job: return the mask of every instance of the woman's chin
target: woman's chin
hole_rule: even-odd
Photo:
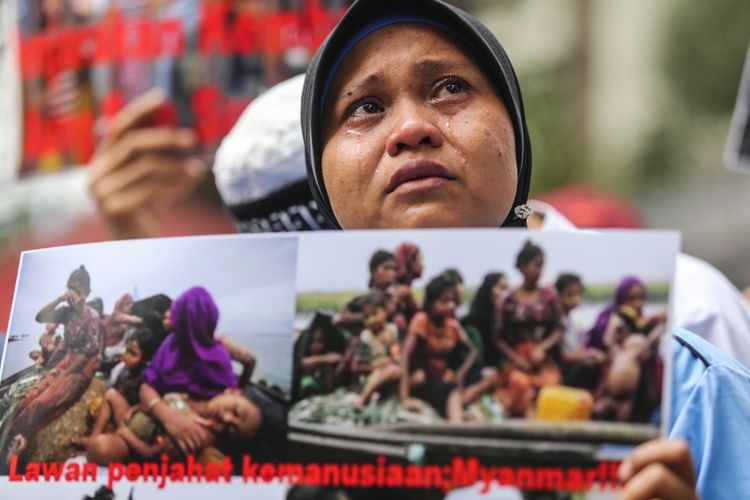
[[[437,229],[460,228],[496,228],[500,226],[500,222],[496,223],[486,220],[482,221],[472,217],[461,216],[461,214],[446,208],[435,211],[420,211],[417,213],[408,213],[396,218],[381,226],[383,229]]]
[[[476,207],[469,208],[462,204],[439,202],[434,201],[426,203],[417,203],[402,207],[390,207],[385,203],[377,213],[372,213],[364,217],[360,216],[348,217],[339,215],[339,221],[342,227],[347,230],[378,229],[436,229],[459,228],[499,228],[505,217],[494,214],[488,213],[482,217]]]

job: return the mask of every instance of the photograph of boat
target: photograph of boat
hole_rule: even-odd
[[[165,456],[178,462],[192,456],[202,464],[221,463],[227,456],[240,462],[243,454],[253,453],[257,459],[278,460],[284,457],[291,384],[290,377],[297,245],[294,236],[269,239],[220,237],[150,240],[84,245],[23,253],[9,332],[11,338],[19,332],[40,331],[5,346],[0,389],[0,463],[5,474],[13,460],[20,467],[27,462],[62,462],[79,457],[103,466]]]

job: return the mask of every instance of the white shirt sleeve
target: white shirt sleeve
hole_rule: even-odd
[[[746,367],[750,369],[750,306],[736,287],[718,270],[703,260],[684,254],[679,254],[677,261],[674,289],[674,324],[701,336],[724,352],[730,355]]]

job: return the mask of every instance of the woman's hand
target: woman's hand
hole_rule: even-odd
[[[167,432],[175,441],[182,451],[186,454],[194,454],[210,443],[211,435],[206,427],[211,423],[206,420],[196,415],[188,415],[175,411],[171,411],[169,417],[162,422]]]
[[[532,365],[520,356],[516,355],[511,361],[520,369],[525,372],[529,373],[533,371]]]
[[[135,413],[142,410],[141,405],[137,404],[130,407],[122,416],[120,420],[115,423],[119,426],[122,425],[126,425],[131,420]]]
[[[538,366],[542,364],[546,358],[546,351],[541,347],[537,346],[531,350],[530,355],[530,360],[533,366]]]
[[[604,363],[607,359],[606,354],[598,349],[591,348],[586,350],[587,358],[587,362],[594,364],[599,364]]]
[[[393,297],[399,302],[408,299],[411,294],[411,290],[410,286],[401,284],[393,287],[393,292],[394,290]]]
[[[667,320],[667,314],[666,312],[662,312],[652,316],[649,318],[649,322],[655,325],[658,324],[665,323]]]
[[[618,473],[620,479],[626,484],[620,496],[621,500],[643,500],[657,498],[664,500],[698,500],[695,488],[696,477],[689,446],[683,439],[658,439],[646,443],[638,447],[621,465]]]
[[[79,295],[76,291],[72,289],[68,289],[63,295],[64,301],[68,303],[72,307],[76,307],[80,304],[81,299]]]
[[[314,372],[317,368],[319,364],[319,356],[309,356],[301,359],[301,367],[308,372]]]
[[[125,425],[119,425],[115,433],[122,438],[127,444],[130,449],[138,456],[145,459],[152,459],[164,451],[164,440],[159,436],[156,438],[154,443],[150,445],[144,442],[129,428]]]

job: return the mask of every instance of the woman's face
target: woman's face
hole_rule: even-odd
[[[134,340],[131,340],[126,343],[126,351],[122,356],[122,360],[127,368],[130,370],[135,370],[142,363],[143,359],[143,355],[138,342]]]
[[[448,318],[454,317],[457,305],[455,291],[452,287],[444,291],[437,300],[433,303],[432,308],[433,313],[439,317]]]
[[[318,329],[313,332],[308,348],[308,352],[312,355],[316,355],[323,354],[325,349],[324,334],[322,330]]]
[[[493,287],[491,291],[492,303],[497,304],[501,297],[504,291],[508,289],[509,285],[507,280],[505,277],[501,277]]]
[[[440,30],[422,25],[402,24],[384,28],[368,36],[356,45],[341,66],[331,88],[330,99],[324,114],[322,166],[325,185],[338,222],[345,228],[456,227],[499,227],[512,207],[517,181],[514,133],[508,113],[494,87],[465,51]]]
[[[525,280],[528,283],[537,283],[541,276],[544,264],[544,256],[540,254],[535,257],[530,261],[523,266],[521,270]]]
[[[423,262],[421,252],[417,252],[414,256],[410,263],[409,268],[411,275],[415,278],[421,278],[423,271]]]
[[[371,305],[366,305],[363,309],[363,318],[365,327],[374,333],[379,333],[385,325],[387,321],[388,312],[386,307]]]
[[[120,306],[120,310],[125,313],[129,314],[132,310],[133,304],[134,306],[134,301],[133,297],[129,294],[126,294],[122,299]]]
[[[372,281],[373,287],[384,290],[396,283],[398,269],[397,268],[397,264],[395,260],[387,260],[376,267],[372,275]]]
[[[565,312],[566,311],[571,311],[579,306],[582,300],[584,290],[582,285],[578,283],[572,283],[565,288],[560,295],[560,302]]]
[[[212,423],[212,429],[219,434],[231,439],[248,440],[254,437],[262,424],[262,415],[258,407],[240,393],[233,391],[228,391],[211,399],[208,404],[209,417]]]
[[[453,288],[454,292],[454,298],[456,303],[456,307],[460,306],[463,302],[464,291],[464,284],[462,283],[456,283]]]
[[[171,332],[172,330],[171,317],[171,309],[167,309],[164,314],[162,322],[164,328],[166,332]]]
[[[631,307],[640,313],[641,312],[646,300],[646,291],[644,287],[639,284],[633,284],[629,289],[626,296],[625,304]]]
[[[82,310],[85,306],[85,300],[89,293],[84,287],[78,284],[74,283],[68,286],[67,300],[68,300],[70,306]]]

